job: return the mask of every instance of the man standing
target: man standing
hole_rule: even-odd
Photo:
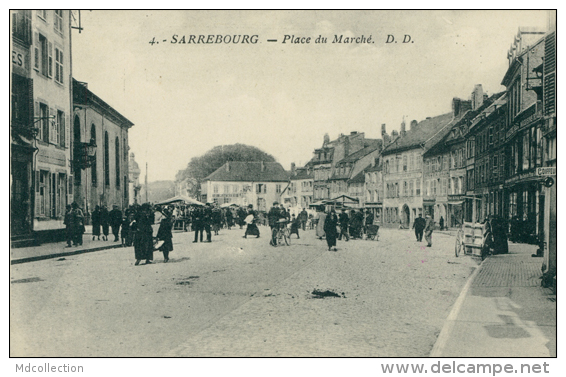
[[[109,217],[109,222],[112,229],[112,232],[115,238],[114,241],[115,242],[119,241],[119,232],[122,221],[122,212],[119,210],[117,205],[113,205],[113,208],[111,212],[110,210]]]
[[[193,243],[199,242],[197,241],[203,242],[203,233],[204,229],[203,220],[204,213],[202,208],[195,208],[193,212],[192,213],[192,226],[195,233],[194,239]]]
[[[368,209],[366,209],[365,212],[365,220],[364,233],[367,233],[367,230],[368,226],[373,225],[374,220],[374,216],[372,212]]]
[[[340,214],[339,217],[339,221],[341,232],[338,239],[341,240],[343,235],[345,237],[346,241],[349,241],[349,236],[348,232],[349,224],[349,217],[345,210],[346,209],[342,209]]]
[[[207,242],[211,242],[211,235],[212,237],[211,230],[211,226],[213,218],[211,203],[206,203],[206,205],[204,211],[203,221],[204,229],[207,235],[206,243]]]
[[[426,224],[424,230],[425,234],[425,238],[427,242],[427,247],[431,247],[432,245],[432,235],[434,228],[434,221],[428,213],[426,216]]]
[[[102,205],[100,212],[100,222],[102,229],[103,236],[103,240],[106,241],[108,240],[109,228],[109,213],[107,209],[106,205]]]
[[[415,219],[414,223],[413,224],[413,229],[415,229],[415,233],[416,239],[418,242],[422,242],[423,232],[424,229],[426,225],[426,221],[422,218],[422,214],[419,214],[419,217]]]
[[[79,246],[83,244],[83,235],[85,230],[84,223],[84,216],[82,210],[78,207],[77,203],[73,202],[72,205],[72,218],[71,225],[72,223],[73,242],[74,246]]]
[[[267,214],[269,226],[270,226],[272,235],[270,243],[271,246],[276,246],[276,231],[278,224],[279,219],[283,216],[278,206],[278,202],[274,202],[273,205]]]
[[[444,219],[441,215],[439,222],[439,226],[441,231],[444,230]]]
[[[66,235],[67,247],[72,247],[73,237],[73,216],[72,209],[71,205],[67,205],[65,214],[64,219],[64,223],[66,227]]]
[[[304,207],[300,213],[299,212],[298,221],[299,221],[303,231],[305,231],[307,219],[308,219],[308,214],[305,209]]]

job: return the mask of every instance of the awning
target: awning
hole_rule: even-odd
[[[462,205],[463,203],[463,201],[457,201],[455,202],[449,202],[446,204],[453,205]]]
[[[161,205],[174,203],[179,202],[183,202],[184,204],[191,205],[204,206],[204,204],[200,202],[195,199],[185,196],[181,195],[168,199],[155,204]]]

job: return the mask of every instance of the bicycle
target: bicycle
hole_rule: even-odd
[[[274,231],[276,232],[275,238],[277,243],[277,246],[281,246],[285,245],[290,246],[291,242],[290,234],[290,230],[288,226],[287,226],[289,222],[286,220],[280,220],[277,227],[276,227]]]

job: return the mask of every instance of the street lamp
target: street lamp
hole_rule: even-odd
[[[96,151],[97,147],[95,139],[92,137],[89,143],[82,142],[78,142],[75,146],[76,153],[76,157],[75,161],[80,169],[84,169],[88,168],[92,166],[95,160],[96,156]]]

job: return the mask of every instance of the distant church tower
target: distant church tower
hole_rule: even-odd
[[[138,164],[135,160],[135,154],[131,151],[129,162],[129,188],[128,186],[129,194],[129,198],[130,204],[139,204],[139,198],[141,187],[139,183],[139,177],[141,172],[139,168]]]

